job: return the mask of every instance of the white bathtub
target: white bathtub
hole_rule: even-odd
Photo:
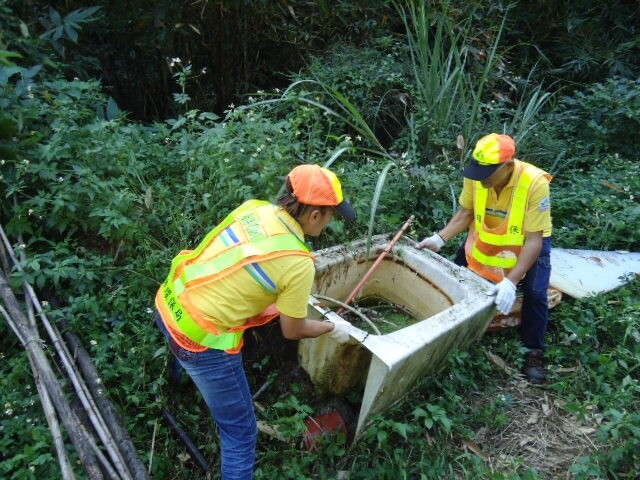
[[[373,334],[371,328],[363,329],[351,324],[349,341],[341,345],[327,335],[299,341],[299,362],[320,389],[336,395],[364,389],[354,440],[361,434],[372,415],[378,414],[402,398],[416,383],[419,378],[435,374],[446,365],[447,356],[452,349],[463,348],[483,335],[495,312],[493,298],[486,294],[492,285],[467,269],[459,267],[436,253],[415,249],[415,242],[402,238],[363,286],[358,298],[378,297],[390,303],[402,305],[416,319],[415,323],[382,335]],[[365,240],[316,251],[316,276],[313,293],[343,301],[346,299],[391,240],[392,235],[380,235],[371,240],[369,258]],[[314,318],[330,318],[338,315],[339,306],[327,307],[328,302],[312,296],[309,303],[309,317]]]

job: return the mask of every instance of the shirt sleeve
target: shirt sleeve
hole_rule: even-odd
[[[472,180],[465,178],[463,180],[463,188],[459,198],[459,202],[460,206],[468,210],[473,210],[473,191]]]
[[[545,178],[541,178],[533,185],[527,208],[527,212],[525,222],[525,231],[530,232],[535,232],[542,231],[545,238],[551,235],[552,222],[551,221],[551,206],[549,181]]]
[[[298,318],[306,318],[309,298],[314,280],[315,274],[315,267],[312,259],[308,257],[297,256],[292,258],[287,266],[287,270],[283,273],[278,283],[279,290],[276,301],[276,306],[280,312],[291,317]]]

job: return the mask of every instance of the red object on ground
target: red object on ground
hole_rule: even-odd
[[[315,417],[309,417],[305,422],[307,429],[303,436],[305,445],[308,450],[313,451],[317,446],[317,440],[326,435],[336,435],[340,433],[347,435],[347,430],[345,421],[339,412],[335,411],[328,414]]]

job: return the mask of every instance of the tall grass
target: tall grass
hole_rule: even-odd
[[[550,92],[544,91],[541,85],[535,86],[529,90],[531,82],[527,81],[525,85],[525,89],[518,104],[512,114],[511,120],[504,128],[505,133],[510,133],[517,139],[518,143],[522,143],[529,135],[539,127],[538,119],[542,111],[554,95]]]
[[[427,2],[413,0],[405,3],[393,2],[405,26],[413,77],[419,104],[430,126],[429,131],[434,132],[446,130],[453,125],[460,127],[461,113],[471,111],[469,103],[471,99],[465,75],[467,58],[465,45],[468,28],[456,28],[445,14],[436,16],[430,11]],[[432,31],[432,25],[435,21],[435,31]]]
[[[442,13],[432,11],[426,2],[413,0],[403,4],[399,2],[394,3],[405,25],[415,86],[419,102],[428,123],[428,135],[455,129],[462,132],[466,139],[474,131],[483,93],[491,72],[498,60],[497,49],[503,29],[506,16],[502,20],[495,37],[494,42],[487,54],[485,63],[480,75],[470,75],[468,61],[472,49],[471,40],[476,37],[472,34],[472,26],[470,18],[457,25],[448,14],[450,7],[449,1],[442,2]]]
[[[427,140],[444,135],[453,139],[461,133],[467,145],[473,145],[472,138],[483,134],[488,129],[499,130],[512,135],[521,141],[537,127],[536,118],[552,95],[539,86],[531,88],[533,70],[528,77],[516,108],[508,111],[508,121],[501,120],[502,125],[497,124],[491,117],[483,114],[483,107],[488,88],[503,69],[502,54],[499,47],[508,12],[505,12],[493,35],[493,41],[485,51],[479,50],[475,42],[477,29],[472,24],[473,16],[469,14],[463,22],[456,23],[451,14],[451,2],[446,0],[441,3],[441,11],[435,11],[426,1],[411,0],[403,3],[394,1],[395,6],[405,25],[412,73],[420,112],[426,129]],[[475,52],[475,58],[471,57],[471,52]]]

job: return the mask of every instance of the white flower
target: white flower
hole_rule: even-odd
[[[97,341],[95,340],[90,340],[90,344],[94,346],[97,345]]]

